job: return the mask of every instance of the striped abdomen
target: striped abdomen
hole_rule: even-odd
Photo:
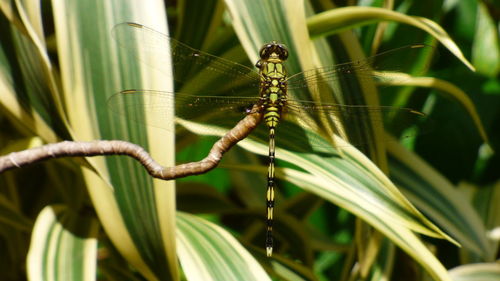
[[[264,114],[263,118],[266,125],[269,129],[269,161],[267,181],[266,204],[266,250],[267,256],[271,256],[273,251],[273,237],[272,233],[273,227],[273,218],[275,191],[275,130],[278,125],[281,118],[282,109],[285,105],[286,101],[286,72],[283,63],[286,59],[288,55],[287,49],[282,45],[275,42],[264,45],[260,51],[260,59],[256,65],[260,70],[261,80],[260,89],[260,93]]]

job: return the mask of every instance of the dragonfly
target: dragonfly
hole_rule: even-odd
[[[377,106],[355,105],[319,102],[292,98],[290,92],[301,93],[314,91],[322,95],[332,95],[331,84],[341,82],[351,77],[381,80],[385,79],[383,74],[376,74],[375,70],[385,67],[384,61],[395,53],[414,53],[426,46],[422,45],[412,45],[362,60],[303,71],[289,76],[285,64],[289,54],[288,48],[283,44],[273,41],[266,44],[259,51],[259,59],[253,68],[197,50],[162,33],[137,23],[126,22],[116,25],[112,32],[118,44],[132,53],[141,61],[154,66],[172,64],[173,73],[166,69],[165,74],[170,76],[177,82],[175,91],[136,89],[125,90],[111,96],[107,101],[111,110],[141,123],[167,129],[166,110],[175,111],[175,116],[188,120],[200,118],[205,122],[221,126],[234,124],[249,114],[261,114],[263,127],[267,134],[269,151],[268,160],[266,203],[266,225],[265,246],[267,256],[272,256],[274,244],[273,237],[273,217],[276,185],[275,174],[275,138],[277,130],[285,120],[289,120],[299,128],[310,129],[318,129],[318,123],[327,121],[331,124],[348,120],[366,120],[383,123],[380,116],[388,113],[414,117],[423,115],[414,109]],[[315,138],[311,138],[312,146],[316,145]],[[332,130],[324,130],[328,136]],[[320,129],[327,126],[319,125]]]

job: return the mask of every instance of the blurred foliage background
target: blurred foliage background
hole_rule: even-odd
[[[410,44],[428,44],[436,48],[414,61],[399,56],[404,68],[422,79],[405,78],[403,87],[381,87],[380,97],[370,91],[342,92],[343,99],[363,97],[363,103],[413,108],[426,114],[425,122],[433,128],[406,140],[404,146],[384,143],[368,154],[372,162],[346,147],[344,157],[323,158],[317,155],[286,151],[286,133],[278,139],[278,190],[276,210],[276,252],[272,259],[264,257],[264,236],[266,145],[253,139],[233,148],[224,158],[222,166],[206,174],[166,183],[151,180],[138,164],[123,157],[56,159],[0,174],[0,280],[240,280],[499,280],[500,168],[500,89],[499,2],[470,0],[453,1],[325,1],[218,0],[152,1],[7,1],[0,1],[0,155],[63,140],[125,139],[145,146],[163,165],[202,159],[218,137],[204,135],[195,125],[177,130],[175,153],[172,133],[131,123],[124,124],[108,112],[105,101],[116,92],[134,87],[168,89],[174,85],[153,67],[141,64],[118,48],[111,35],[112,26],[125,21],[137,22],[165,33],[190,46],[250,66],[255,62],[259,46],[272,39],[284,41],[291,50],[290,69],[299,69],[316,57],[324,65],[356,59]]]

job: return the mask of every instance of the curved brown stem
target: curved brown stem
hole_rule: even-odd
[[[263,116],[259,113],[253,113],[248,115],[214,144],[207,157],[197,162],[192,162],[171,167],[164,167],[157,163],[141,146],[121,140],[101,140],[88,142],[66,141],[46,145],[18,152],[13,152],[7,155],[0,157],[0,173],[13,168],[18,168],[47,159],[54,158],[77,156],[83,156],[126,155],[134,158],[140,162],[146,169],[150,175],[156,178],[167,180],[205,173],[216,167],[219,163],[224,153],[241,140],[247,137],[259,123]]]

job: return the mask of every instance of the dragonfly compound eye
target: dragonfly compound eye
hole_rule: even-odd
[[[261,59],[266,60],[270,58],[273,54],[277,55],[281,60],[286,60],[288,56],[288,51],[286,47],[282,44],[280,44],[275,41],[272,42],[267,44],[262,47],[259,53],[261,58]]]
[[[278,45],[277,45],[279,49],[279,55],[280,59],[285,60],[288,58],[288,51],[285,45],[280,44]]]
[[[272,47],[272,44],[266,44],[261,48],[259,53],[262,60],[263,59],[268,59],[270,55],[271,52],[270,51]]]

